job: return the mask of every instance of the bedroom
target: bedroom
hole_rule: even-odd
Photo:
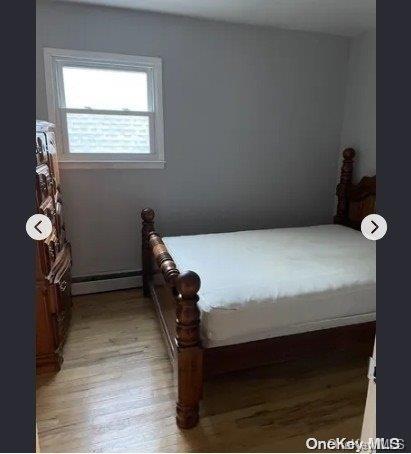
[[[37,143],[40,206],[52,192],[60,235],[45,239],[47,259],[55,265],[46,273],[52,288],[61,293],[57,309],[60,326],[53,325],[44,299],[44,322],[38,329],[37,425],[42,452],[136,451],[304,451],[306,438],[360,437],[368,386],[367,369],[374,342],[375,320],[375,242],[365,239],[359,230],[362,218],[375,212],[375,181],[376,169],[376,46],[375,1],[329,1],[183,2],[37,0],[36,5],[36,117],[56,125],[39,124]]]

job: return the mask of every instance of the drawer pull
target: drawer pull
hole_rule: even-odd
[[[60,291],[63,292],[66,290],[67,286],[68,285],[66,281],[63,281],[59,283]]]

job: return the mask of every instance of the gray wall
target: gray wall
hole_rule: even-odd
[[[345,108],[342,132],[341,147],[352,147],[359,152],[355,168],[355,177],[359,178],[365,175],[374,175],[376,171],[376,35],[375,31],[370,31],[352,39],[350,44]]]
[[[74,262],[73,275],[81,275],[140,268],[139,210],[148,205],[157,210],[157,230],[167,235],[327,223],[331,221],[334,207],[335,177],[338,165],[348,57],[348,39],[321,34],[286,31],[115,9],[40,1],[37,7],[37,117],[44,119],[47,115],[42,48],[51,47],[154,56],[163,58],[163,76],[166,170],[65,170],[62,174],[68,231],[73,247]]]

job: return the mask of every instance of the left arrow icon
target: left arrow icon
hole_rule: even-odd
[[[41,230],[37,227],[42,223],[41,219],[40,221],[38,221],[36,225],[34,227],[40,234],[42,233]]]
[[[28,219],[26,223],[26,231],[29,236],[33,239],[39,241],[46,239],[52,232],[53,228],[51,220],[46,216],[42,214],[35,214]],[[39,227],[41,224],[41,230]]]

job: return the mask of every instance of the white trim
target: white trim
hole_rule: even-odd
[[[90,109],[82,108],[84,109],[76,108],[59,108],[66,113],[86,114],[101,115],[112,115],[137,116],[154,117],[154,112],[150,111],[137,111],[127,110],[121,111],[102,109]]]
[[[94,60],[104,61],[110,64],[114,61],[125,64],[125,66],[137,66],[141,64],[145,66],[156,66],[160,60],[161,64],[161,58],[157,57],[139,56],[127,54],[122,54],[102,52],[86,51],[66,49],[45,47],[44,50],[44,54],[48,56],[53,56],[71,59],[82,60],[87,63]]]
[[[49,48],[44,48],[44,56],[47,102],[49,121],[56,125],[56,139],[60,156],[60,163],[62,168],[164,168],[164,129],[162,95],[162,63],[161,58],[130,55]],[[66,63],[72,66],[105,67],[147,71],[149,111],[145,112],[123,111],[110,111],[87,109],[70,109],[65,107],[63,86],[57,82],[62,79],[62,66]],[[67,134],[66,113],[73,111],[80,113],[110,113],[122,115],[140,115],[148,116],[150,120],[150,145],[151,153],[147,154],[132,153],[128,155],[101,153],[84,154],[80,153],[70,153]]]
[[[66,169],[70,170],[77,169],[165,169],[165,161],[105,161],[101,161],[59,160],[59,167],[62,169]]]
[[[127,289],[131,288],[142,287],[142,276],[129,276],[127,277],[123,277],[112,279],[103,279],[94,281],[80,282],[76,283],[72,283],[71,287],[71,291],[73,296],[117,290]]]

